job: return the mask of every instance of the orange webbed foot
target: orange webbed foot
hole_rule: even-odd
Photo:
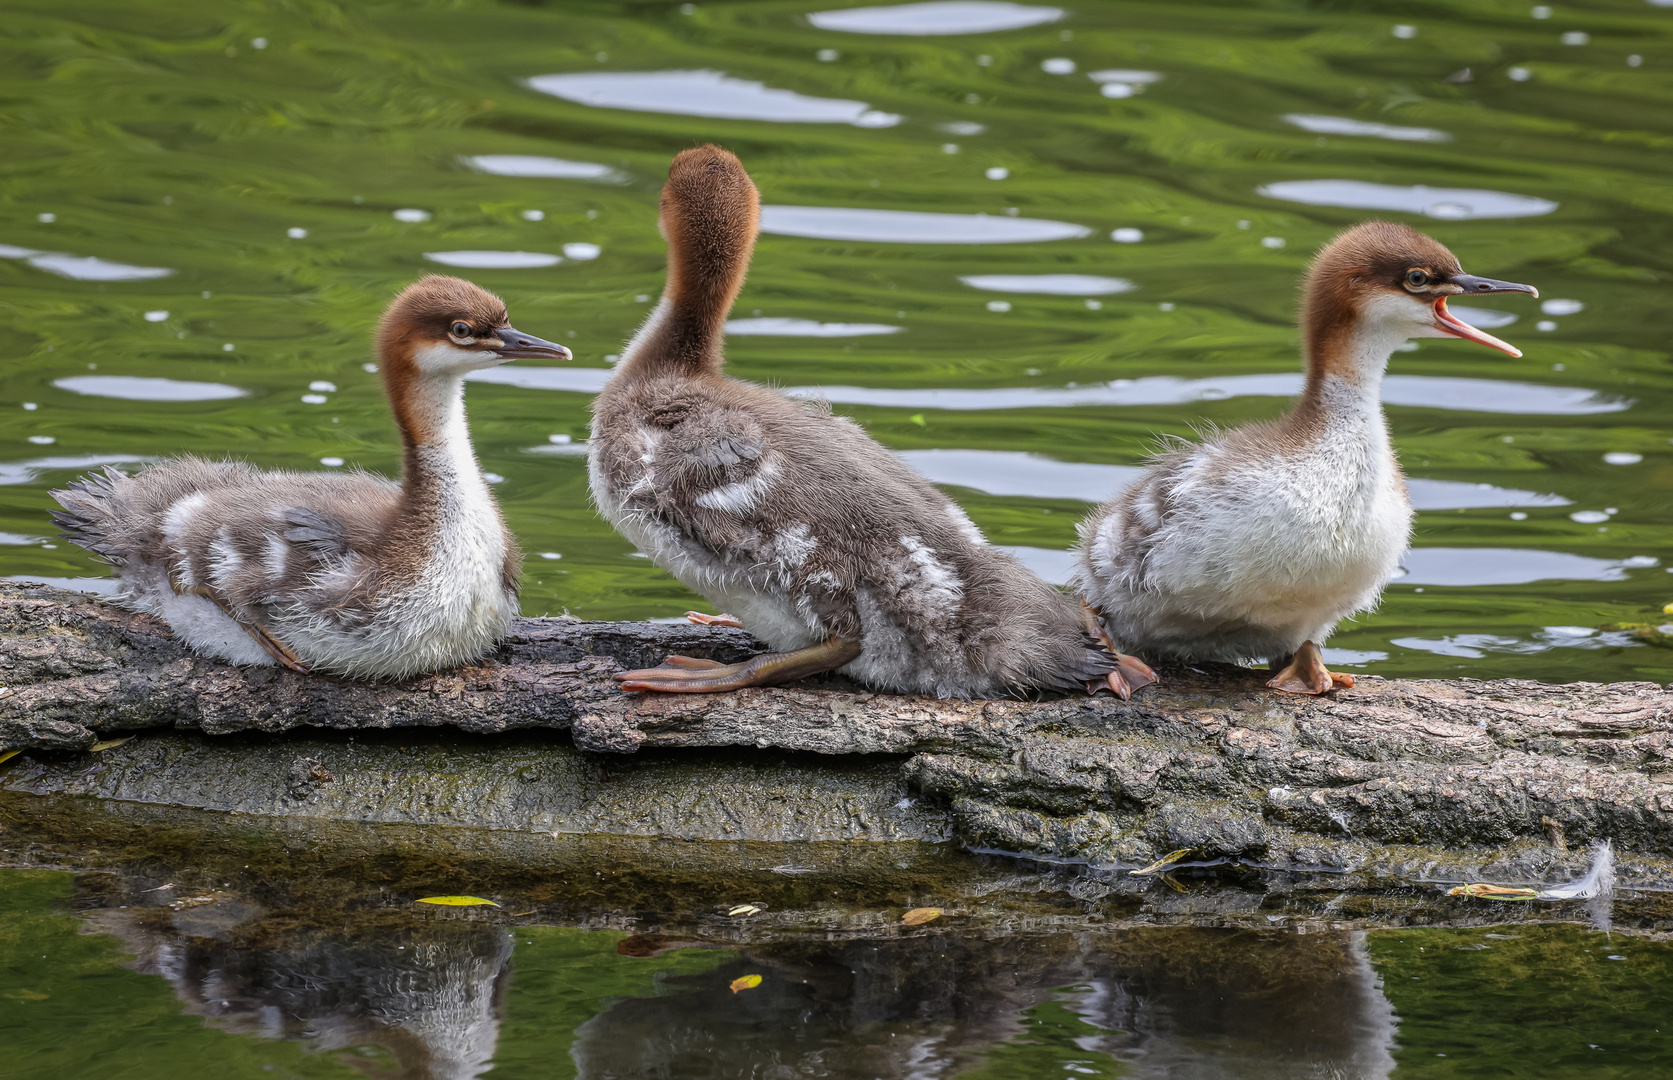
[[[1089,684],[1088,692],[1093,693],[1106,687],[1123,700],[1129,700],[1133,692],[1160,681],[1160,677],[1148,664],[1136,657],[1120,652],[1102,624],[1101,614],[1084,600],[1081,600],[1081,617],[1087,632],[1098,641],[1116,659],[1116,668],[1107,675],[1103,681]]]
[[[617,673],[614,677],[624,691],[655,691],[669,693],[717,693],[749,687],[775,685],[842,667],[858,656],[861,650],[859,642],[833,637],[819,644],[790,652],[761,654],[737,664],[723,664],[715,661],[681,656],[670,656],[658,667]]]
[[[686,611],[685,616],[689,622],[699,625],[709,625],[722,626],[743,629],[744,625],[737,617],[728,613],[721,613],[716,616],[694,611]]]
[[[1136,657],[1112,649],[1117,663],[1117,667],[1106,676],[1106,681],[1109,687],[1116,695],[1124,700],[1129,700],[1132,694],[1146,686],[1159,682],[1160,678],[1148,664]]]
[[[1265,684],[1269,687],[1284,692],[1312,695],[1320,695],[1336,689],[1352,688],[1355,684],[1354,675],[1330,672],[1325,666],[1319,647],[1313,641],[1306,641],[1287,665]]]

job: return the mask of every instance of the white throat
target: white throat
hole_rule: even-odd
[[[464,382],[461,375],[429,375],[416,387],[411,403],[426,422],[425,438],[418,446],[418,461],[428,475],[438,483],[444,505],[454,505],[490,502],[487,485],[474,452],[464,408]]]

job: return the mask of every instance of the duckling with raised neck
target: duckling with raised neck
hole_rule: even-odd
[[[615,375],[595,401],[589,459],[591,492],[602,514],[658,565],[729,613],[775,651],[734,666],[672,656],[661,667],[618,674],[624,690],[712,692],[779,683],[834,669],[879,690],[980,698],[1023,688],[1077,689],[1106,679],[1115,662],[1089,638],[1074,602],[986,541],[960,508],[845,417],[722,374],[724,322],[742,286],[758,229],[759,196],[739,160],[719,147],[705,146],[676,156],[662,195],[660,225],[669,246],[668,280],[661,302],[627,347]]]
[[[520,558],[473,452],[464,411],[464,378],[469,372],[520,358],[569,359],[567,348],[512,329],[501,299],[462,279],[429,275],[405,289],[387,309],[377,335],[380,369],[405,451],[401,484],[370,474],[263,471],[241,462],[176,457],[131,477],[110,468],[52,493],[65,510],[53,515],[68,539],[115,564],[125,605],[161,618],[195,651],[239,664],[269,665],[369,679],[400,678],[474,661],[504,636],[517,609]]]
[[[1410,337],[1459,337],[1520,357],[1517,349],[1455,317],[1445,306],[1450,297],[1500,292],[1539,293],[1531,286],[1471,276],[1442,244],[1404,225],[1370,221],[1339,234],[1318,254],[1305,283],[1302,322],[1308,374],[1304,392],[1287,416],[1274,423],[1251,425],[1163,453],[1139,480],[1082,522],[1076,582],[1119,646],[1180,660],[1270,660],[1278,670],[1269,687],[1312,695],[1353,684],[1353,677],[1327,671],[1318,648],[1342,617],[1374,608],[1409,542],[1413,512],[1380,403],[1381,382],[1391,354]]]

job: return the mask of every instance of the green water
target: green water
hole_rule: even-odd
[[[1673,1032],[1661,1032],[1673,1001],[1673,944],[1539,924],[1347,934],[1144,928],[1095,934],[994,935],[944,928],[844,940],[815,932],[729,947],[676,947],[637,957],[621,930],[511,926],[504,917],[411,916],[351,908],[322,919],[234,900],[173,912],[152,892],[139,909],[105,904],[66,873],[0,871],[0,1025],[10,1078],[175,1077],[195,1068],[215,1077],[532,1077],[961,1077],[967,1080],[1037,1080],[1044,1077],[1489,1077],[1600,1078],[1664,1076],[1673,1063]],[[733,993],[732,981],[753,973],[761,984]]]
[[[570,253],[543,268],[454,269],[505,295],[517,326],[571,345],[580,374],[546,373],[545,385],[592,386],[661,288],[655,197],[671,153],[705,139],[739,151],[770,205],[925,211],[1068,223],[1085,235],[1017,243],[906,243],[894,223],[832,238],[764,235],[736,317],[898,327],[860,337],[733,336],[730,370],[746,378],[817,388],[899,451],[977,451],[913,457],[964,504],[987,533],[1050,575],[1061,570],[1078,518],[1124,476],[1161,434],[1276,415],[1289,383],[1248,379],[1297,371],[1294,287],[1310,253],[1340,227],[1373,215],[1412,221],[1452,246],[1472,272],[1537,284],[1553,315],[1525,297],[1476,302],[1517,321],[1494,331],[1526,350],[1520,361],[1462,341],[1430,341],[1393,359],[1388,409],[1398,450],[1421,498],[1412,574],[1393,583],[1381,611],[1343,628],[1333,643],[1374,673],[1667,680],[1670,654],[1597,627],[1659,621],[1673,594],[1673,433],[1667,285],[1673,266],[1673,11],[1637,0],[1561,5],[1541,19],[1521,0],[1392,9],[1375,4],[1076,3],[1044,25],[966,35],[881,35],[812,26],[812,0],[729,3],[240,3],[11,0],[0,30],[0,411],[0,574],[60,579],[100,577],[99,564],[50,538],[47,491],[94,463],[189,451],[304,469],[328,460],[393,471],[396,445],[369,353],[369,332],[387,298],[450,251]],[[611,618],[676,616],[696,600],[612,533],[587,504],[583,456],[587,392],[482,383],[469,392],[476,445],[529,559],[524,611]],[[687,115],[563,99],[526,82],[544,74],[716,72],[652,102],[691,110],[738,91],[749,115],[815,100],[828,122]],[[1124,280],[1132,289],[1089,296],[974,288],[960,278],[1045,273]],[[591,178],[508,176],[466,165],[479,155],[526,155],[592,164]],[[1318,205],[1310,180],[1381,184],[1380,210]],[[62,381],[114,376],[208,384],[242,396],[184,402],[173,385]],[[111,264],[171,272],[113,281]]]

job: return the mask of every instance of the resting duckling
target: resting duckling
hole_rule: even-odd
[[[381,372],[405,449],[402,484],[369,474],[263,471],[241,462],[176,457],[131,477],[110,468],[52,493],[65,510],[53,516],[67,538],[118,566],[121,601],[132,609],[160,617],[195,651],[239,664],[271,665],[364,678],[400,678],[476,660],[502,638],[516,612],[520,558],[474,455],[463,408],[464,375],[517,358],[569,359],[567,348],[511,329],[501,299],[468,282],[433,274],[406,288],[388,308],[378,333]]]
[[[1277,422],[1250,425],[1162,455],[1137,482],[1082,522],[1077,582],[1119,646],[1179,659],[1222,660],[1270,659],[1280,670],[1267,686],[1312,695],[1353,684],[1353,676],[1327,671],[1318,648],[1342,617],[1374,608],[1409,542],[1413,513],[1380,404],[1380,384],[1390,356],[1407,338],[1452,336],[1472,340],[1520,357],[1516,348],[1459,320],[1445,307],[1448,297],[1503,292],[1539,293],[1531,286],[1469,276],[1445,246],[1404,225],[1371,221],[1343,232],[1320,252],[1305,284],[1303,325],[1307,372],[1306,390],[1287,416]]]
[[[1077,689],[1106,679],[1116,662],[1089,638],[1073,601],[988,544],[960,508],[846,418],[722,374],[724,322],[743,284],[758,228],[759,194],[736,156],[708,145],[676,156],[662,195],[660,225],[669,246],[668,280],[661,302],[628,346],[611,381],[595,401],[589,459],[591,494],[604,517],[659,565],[727,612],[775,651],[734,666],[673,656],[662,667],[618,674],[624,689],[707,693],[772,684],[836,669],[876,689],[954,697],[992,696],[1023,688]]]

